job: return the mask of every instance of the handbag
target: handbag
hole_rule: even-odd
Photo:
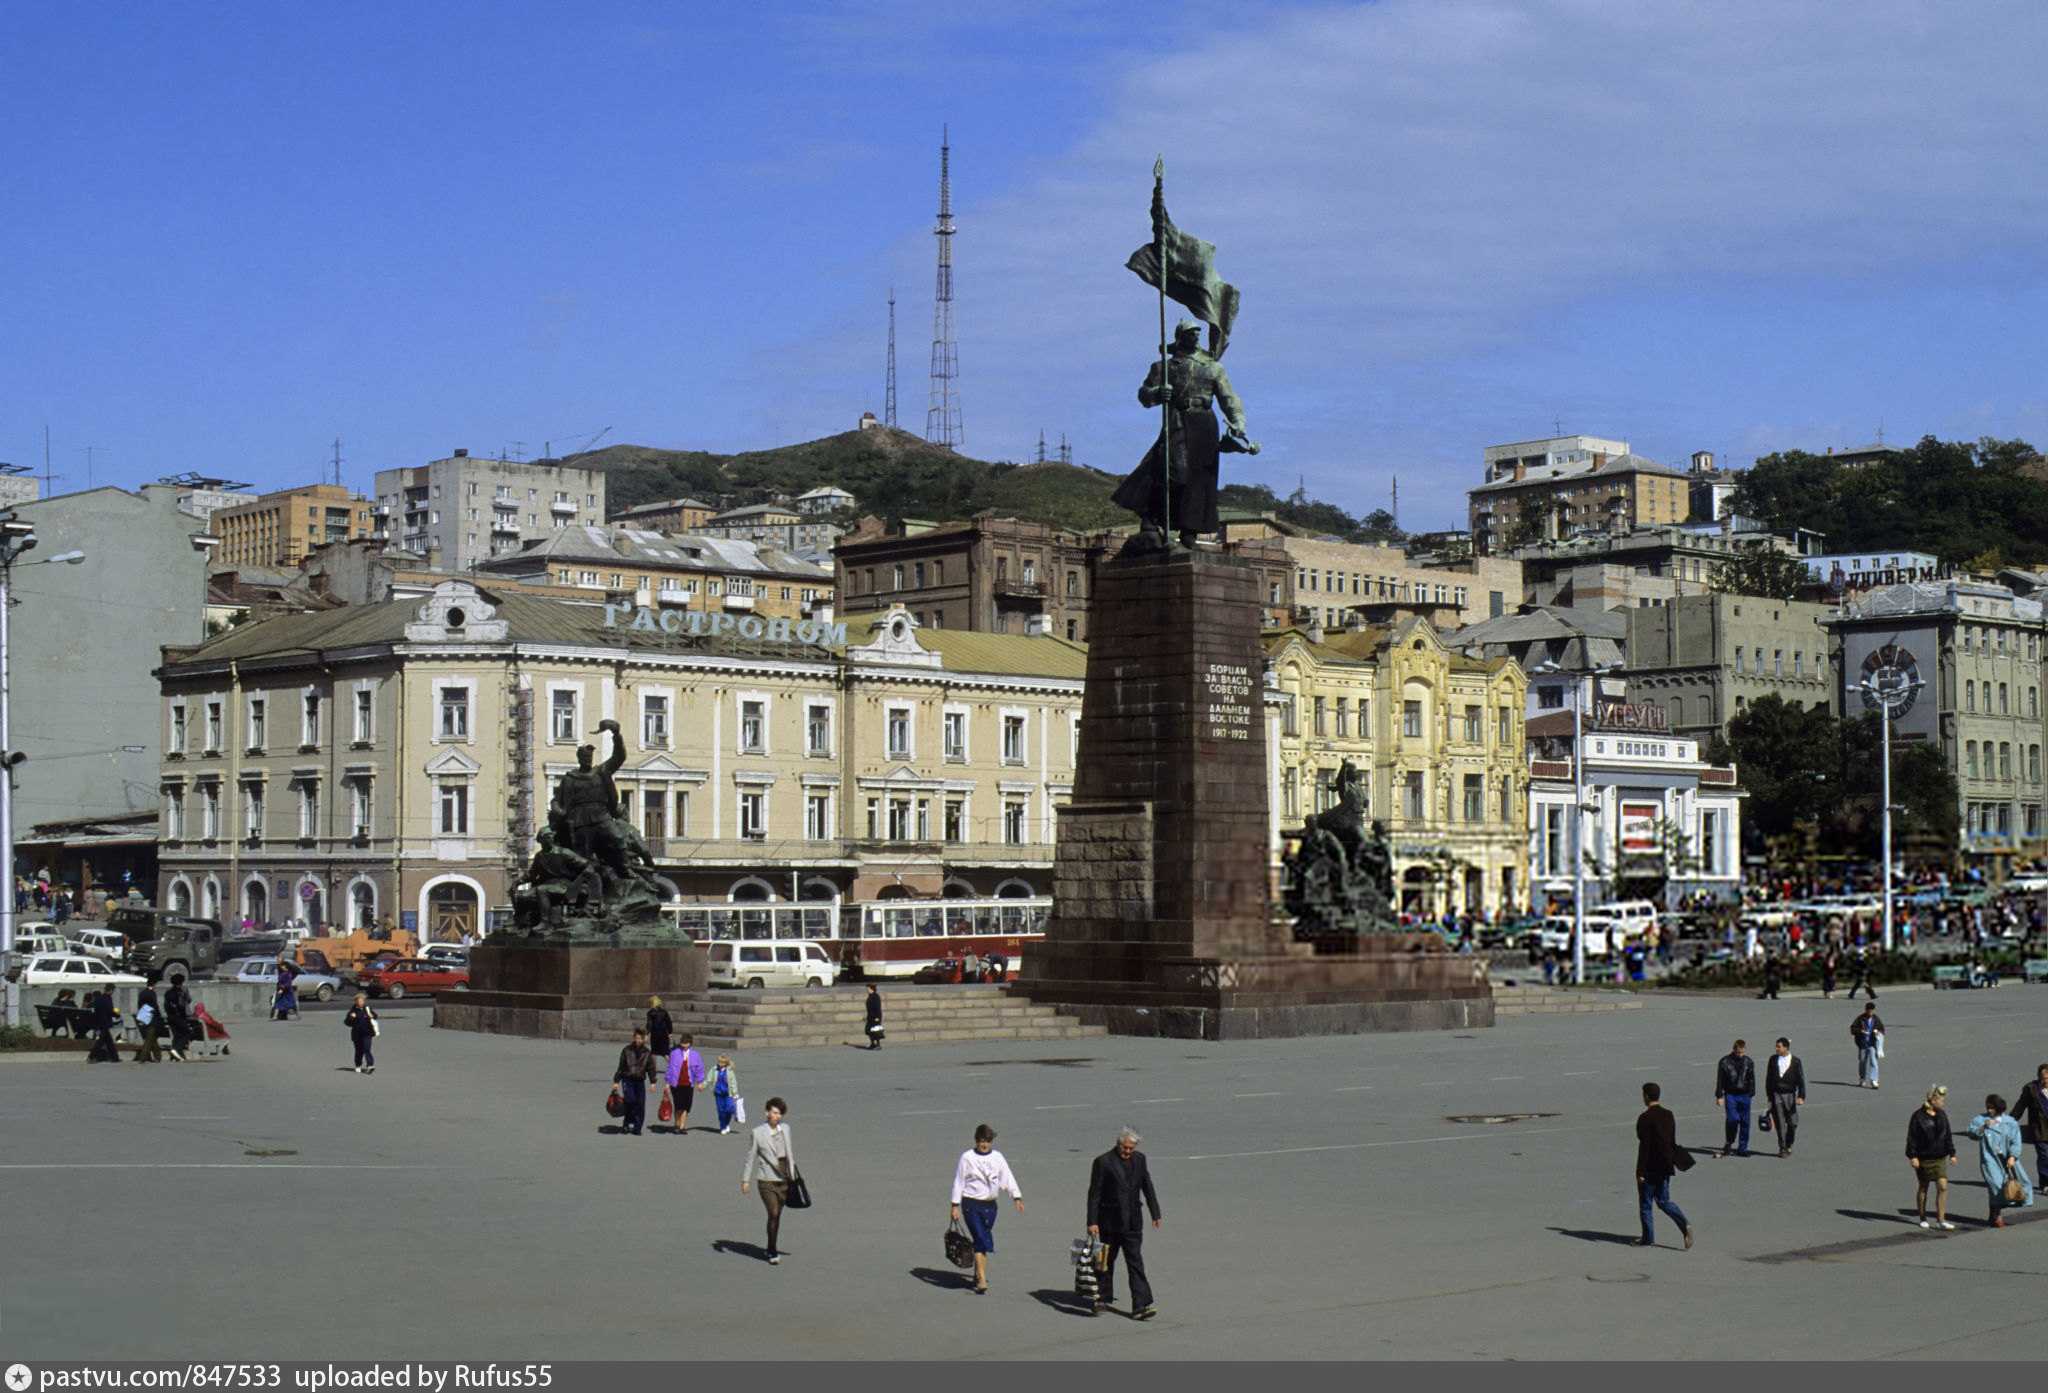
[[[2002,1198],[2004,1203],[2011,1205],[2019,1205],[2024,1203],[2026,1198],[2026,1186],[2018,1175],[2016,1165],[2011,1158],[2006,1158],[2007,1176],[2002,1188]]]
[[[615,1118],[622,1117],[626,1109],[625,1103],[621,1092],[615,1083],[607,1097],[605,1108],[608,1115]]]
[[[1765,1132],[1769,1132],[1773,1130],[1773,1124],[1771,1112],[1766,1111],[1761,1115],[1758,1126],[1760,1131]]]
[[[954,1218],[944,1236],[944,1252],[947,1259],[952,1265],[963,1270],[973,1268],[972,1241],[962,1221]]]
[[[665,1093],[658,1109],[658,1121],[666,1123],[672,1121],[674,1116],[672,1097]]]
[[[812,1197],[804,1178],[799,1170],[793,1170],[787,1185],[785,1207],[793,1209],[807,1209],[812,1207]]]

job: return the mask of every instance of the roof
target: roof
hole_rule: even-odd
[[[645,503],[613,512],[610,516],[615,519],[658,514],[683,509],[693,509],[708,512],[716,511],[712,505],[691,498],[677,498]]]
[[[736,508],[717,514],[709,521],[713,524],[723,524],[764,518],[772,515],[778,518],[786,518],[792,521],[801,521],[802,516],[798,511],[786,504],[757,504]]]
[[[1632,454],[1609,458],[1595,470],[1594,461],[1587,460],[1537,466],[1530,469],[1519,479],[1510,477],[1479,485],[1467,492],[1476,493],[1513,490],[1543,483],[1574,481],[1597,474],[1603,476],[1630,473],[1651,474],[1678,479],[1686,477],[1681,471]]]
[[[778,576],[830,582],[834,572],[772,545],[692,534],[674,535],[616,525],[577,524],[560,529],[546,537],[526,542],[520,551],[478,562],[478,570],[516,573],[562,562],[713,570]]]
[[[1603,638],[1619,642],[1627,639],[1628,613],[1624,610],[1597,610],[1558,606],[1535,606],[1522,613],[1506,615],[1466,625],[1456,631],[1456,642],[1459,647],[1515,644],[1583,637]]]
[[[1082,680],[1086,677],[1086,645],[1061,638],[920,627],[914,630],[915,639],[921,648],[939,653],[946,671]],[[882,612],[847,619],[847,641],[849,646],[871,643],[889,614]]]

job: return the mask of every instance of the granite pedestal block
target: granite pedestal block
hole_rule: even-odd
[[[1051,921],[1015,992],[1119,1033],[1217,1039],[1492,1025],[1494,1012],[1484,963],[1451,956],[1436,935],[1393,935],[1358,940],[1352,952],[1320,954],[1272,914],[1269,893],[1270,837],[1258,572],[1226,550],[1111,562],[1098,572],[1074,795],[1058,814]]]
[[[685,942],[676,946],[621,948],[510,947],[478,946],[470,956],[471,990],[436,997],[434,1023],[439,1028],[562,1039],[612,1022],[620,1009],[644,1009],[651,995],[673,1000],[707,990],[707,963],[702,947]]]

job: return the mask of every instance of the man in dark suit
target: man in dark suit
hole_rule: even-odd
[[[1100,1279],[1100,1293],[1093,1310],[1098,1314],[1113,1303],[1114,1267],[1119,1252],[1124,1256],[1132,1295],[1132,1319],[1147,1320],[1156,1314],[1142,1256],[1143,1217],[1139,1200],[1149,1209],[1153,1228],[1161,1226],[1161,1212],[1144,1155],[1136,1149],[1141,1137],[1128,1126],[1120,1131],[1115,1148],[1094,1159],[1087,1203],[1087,1232],[1100,1237],[1109,1249],[1108,1261]]]
[[[1803,1104],[1805,1083],[1802,1062],[1791,1052],[1788,1038],[1778,1037],[1773,1055],[1766,1065],[1765,1089],[1770,1123],[1778,1135],[1780,1157],[1790,1156],[1794,1142],[1798,1121],[1798,1107]]]
[[[1642,1087],[1644,1110],[1637,1119],[1638,1155],[1635,1164],[1642,1234],[1635,1246],[1654,1246],[1653,1204],[1681,1228],[1686,1250],[1694,1245],[1694,1229],[1670,1196],[1669,1184],[1674,1173],[1689,1170],[1694,1163],[1690,1155],[1678,1147],[1675,1138],[1675,1124],[1672,1114],[1660,1106],[1661,1089],[1655,1082],[1646,1082]]]

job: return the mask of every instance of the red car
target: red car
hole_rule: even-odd
[[[366,994],[398,1000],[409,994],[433,994],[445,991],[464,991],[469,989],[469,970],[421,959],[402,959],[393,962],[362,968],[356,975],[356,983]]]

